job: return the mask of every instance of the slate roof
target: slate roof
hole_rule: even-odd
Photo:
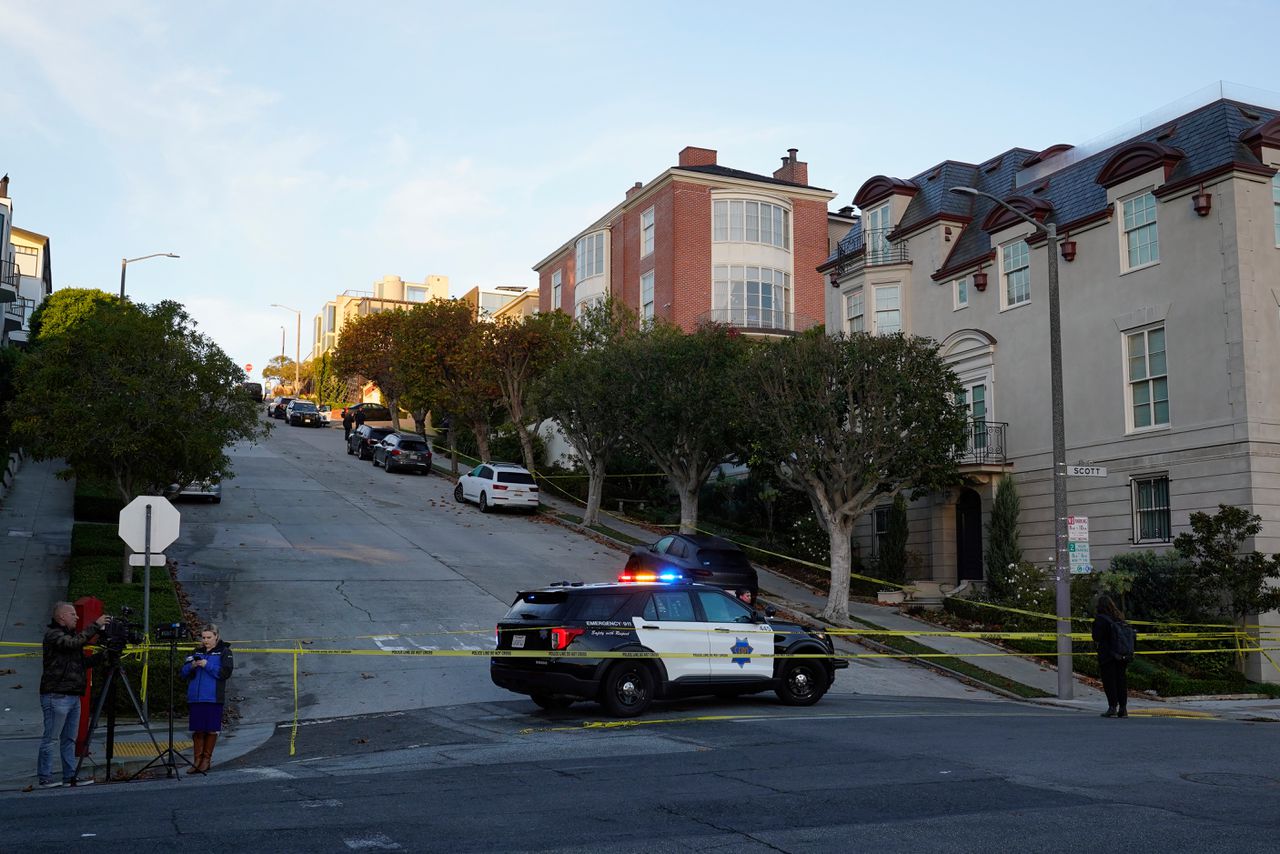
[[[946,160],[910,180],[921,189],[910,202],[895,230],[900,233],[938,214],[949,213],[971,217],[971,226],[964,229],[943,266],[947,269],[973,263],[989,254],[992,248],[990,235],[980,226],[995,204],[984,198],[947,192],[951,186],[970,186],[1003,198],[1019,194],[1048,201],[1054,207],[1049,219],[1061,225],[1073,222],[1105,208],[1107,189],[1096,182],[1100,170],[1118,149],[1145,140],[1181,150],[1184,155],[1167,178],[1170,184],[1236,162],[1264,166],[1239,139],[1244,132],[1277,116],[1275,110],[1220,99],[1017,188],[1014,181],[1025,160],[1038,152],[1016,147],[978,166]],[[855,251],[863,244],[858,224],[840,241],[828,264],[842,252]]]
[[[827,192],[831,192],[823,188],[778,179],[772,177],[716,165],[703,165],[701,166],[680,166],[674,167],[678,170],[766,183],[785,186],[802,187]]]

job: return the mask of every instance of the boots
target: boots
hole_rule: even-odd
[[[202,770],[207,773],[210,768],[210,763],[219,734],[216,732],[205,732],[204,746],[202,766]]]
[[[193,745],[192,756],[192,767],[188,769],[186,773],[190,775],[202,772],[201,765],[205,748],[206,733],[202,732],[191,732]]]
[[[1106,718],[1110,718],[1117,717],[1117,707],[1114,705],[1110,705],[1107,710],[1101,716]]]

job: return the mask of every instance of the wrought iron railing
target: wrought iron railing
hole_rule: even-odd
[[[10,286],[17,290],[19,285],[19,281],[21,273],[16,261],[4,258],[0,258],[0,285]]]
[[[892,242],[888,239],[891,229],[861,229],[851,234],[842,241],[836,269],[837,274],[842,276],[858,264],[873,266],[902,263],[910,261],[905,242]]]
[[[1006,433],[1008,424],[1004,422],[994,422],[978,419],[970,422],[966,446],[960,458],[961,464],[1003,463],[1007,461],[1006,446]]]
[[[808,329],[822,321],[813,318],[774,309],[738,307],[732,308],[713,309],[698,316],[697,321],[724,324],[741,330],[769,334],[790,334]]]

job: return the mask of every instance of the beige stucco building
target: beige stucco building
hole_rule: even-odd
[[[405,308],[437,298],[448,299],[449,281],[448,276],[428,275],[422,283],[406,282],[398,276],[388,275],[375,282],[371,291],[348,290],[327,302],[313,320],[313,346],[309,358],[315,358],[334,349],[337,345],[342,327],[349,318],[397,308]]]
[[[1013,477],[1022,496],[1021,541],[1028,559],[1045,566],[1054,562],[1046,243],[1033,227],[983,199],[949,192],[956,185],[989,192],[1039,221],[1054,221],[1062,238],[1060,278],[1067,462],[1106,467],[1106,477],[1068,478],[1069,513],[1088,517],[1092,566],[1101,570],[1115,554],[1144,549],[1167,550],[1195,511],[1214,512],[1220,502],[1242,506],[1262,516],[1264,529],[1251,548],[1280,552],[1280,340],[1280,103],[1263,106],[1234,100],[1222,90],[1196,104],[1142,123],[1152,129],[1086,148],[1060,145],[1041,151],[1013,148],[977,165],[946,160],[908,179],[875,176],[854,197],[862,216],[821,269],[829,275],[826,304],[827,329],[883,334],[899,330],[934,338],[961,381],[974,424],[964,465],[965,485],[911,504],[909,548],[920,557],[922,576],[950,584],[983,578],[984,529],[999,479]],[[858,528],[861,554],[874,554],[888,514],[882,507]]]

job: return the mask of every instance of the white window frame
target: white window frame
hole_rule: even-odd
[[[741,328],[757,328],[791,330],[793,325],[791,314],[791,276],[785,271],[763,265],[717,264],[713,266],[712,297],[712,317],[718,322]]]
[[[579,283],[588,278],[603,275],[607,269],[606,260],[605,231],[597,231],[579,238],[575,245],[575,281]]]
[[[892,505],[880,505],[873,509],[873,523],[872,552],[876,556],[880,555],[883,549],[883,539],[887,536]]]
[[[1170,479],[1167,472],[1134,476],[1130,477],[1132,544],[1139,545],[1169,543],[1173,541],[1172,524]],[[1143,537],[1142,513],[1164,513],[1164,537]],[[1144,508],[1139,506],[1143,484],[1153,484],[1164,481],[1164,503],[1162,507],[1154,498],[1152,506]]]
[[[873,297],[872,330],[874,335],[882,335],[893,334],[903,331],[904,327],[902,289],[900,281],[873,285]],[[887,333],[883,327],[882,315],[895,311],[897,315],[897,323],[895,328]],[[897,302],[896,308],[882,308],[882,295],[889,291],[894,291]]]
[[[1171,410],[1168,389],[1168,336],[1164,322],[1145,327],[1125,331],[1122,337],[1125,383],[1126,425],[1128,433],[1140,433],[1169,428],[1171,421]],[[1163,350],[1155,351],[1163,355],[1163,371],[1153,374],[1151,366],[1150,334],[1158,330],[1161,334]],[[1142,377],[1134,378],[1134,360],[1139,357],[1131,355],[1131,342],[1141,336]],[[1156,421],[1157,400],[1156,396],[1159,380],[1163,380],[1165,412],[1166,421],[1161,422]],[[1135,411],[1137,406],[1150,407],[1150,423],[1139,426]],[[1139,388],[1144,388],[1145,402],[1139,403],[1135,391]]]
[[[551,274],[551,311],[560,310],[562,303],[562,295],[563,269],[558,269]]]
[[[654,271],[649,271],[640,275],[640,291],[641,313],[642,319],[651,321],[654,317]]]
[[[970,280],[968,276],[963,276],[953,280],[953,310],[959,310],[967,308],[969,304],[969,292],[971,285]]]
[[[1159,246],[1157,201],[1149,188],[1120,200],[1118,206],[1120,214],[1117,218],[1120,231],[1120,248],[1122,272],[1126,273],[1156,265],[1160,262]],[[1135,246],[1133,242],[1149,234],[1152,239],[1144,245],[1153,248],[1154,256],[1145,261],[1133,262],[1134,249],[1141,251],[1140,246]]]
[[[413,302],[426,303],[429,297],[429,292],[427,288],[422,286],[405,285],[404,292],[404,298],[406,302]],[[420,295],[421,299],[415,299],[411,293]]]
[[[1001,311],[1015,308],[1031,303],[1030,258],[1030,249],[1024,236],[1001,245],[1000,250],[1001,286]],[[1014,276],[1020,273],[1025,275],[1025,298],[1015,301],[1010,300]],[[1015,263],[1019,261],[1026,262],[1016,266],[1011,266],[1011,262]],[[1020,243],[1022,252],[1017,252]]]
[[[866,309],[865,290],[861,286],[845,294],[845,328],[848,335],[867,331],[866,322]]]
[[[757,199],[728,199],[713,199],[712,236],[713,242],[749,243],[775,247],[787,251],[791,250],[791,210],[781,204]],[[754,218],[754,237],[751,223]]]
[[[641,257],[646,257],[654,252],[655,224],[655,207],[650,207],[641,214]]]

